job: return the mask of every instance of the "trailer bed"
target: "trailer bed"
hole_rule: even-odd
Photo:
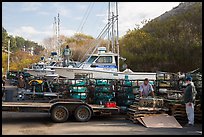
[[[47,103],[31,102],[2,102],[2,111],[13,111],[18,112],[16,111],[23,112],[49,112],[50,109],[56,102],[52,103],[46,102]],[[104,107],[104,105],[88,104],[87,105],[91,107],[94,113],[101,112],[105,113],[114,112],[118,112],[119,108],[117,107],[112,107],[114,108],[108,107]],[[83,102],[57,102],[58,103],[65,104],[63,103],[76,104],[83,104]]]
[[[2,102],[2,107],[37,107],[50,108],[52,104],[50,103],[45,103],[31,102]]]

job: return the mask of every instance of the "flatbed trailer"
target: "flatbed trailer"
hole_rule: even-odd
[[[51,118],[54,122],[58,122],[58,123],[67,121],[67,120],[69,116],[74,115],[77,121],[84,122],[89,121],[91,117],[95,115],[108,114],[115,114],[119,113],[119,108],[117,107],[104,107],[104,105],[102,105],[88,104],[79,100],[71,99],[69,100],[52,100],[48,102],[43,103],[37,102],[2,102],[2,111],[21,112],[42,112],[49,113]]]

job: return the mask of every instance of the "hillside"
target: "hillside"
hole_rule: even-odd
[[[134,29],[129,31],[125,36],[120,39],[121,51],[122,56],[127,58],[127,64],[132,70],[137,71],[165,71],[176,72],[180,71],[183,72],[187,72],[193,70],[197,68],[202,68],[202,2],[187,2],[185,3],[181,3],[176,7],[169,11],[154,19],[150,21],[140,29]]]
[[[188,10],[197,4],[200,5],[199,3],[195,2],[183,2],[185,3],[181,3],[176,7],[175,7],[170,11],[166,11],[165,13],[154,19],[154,21],[157,20],[159,21],[164,20],[170,17],[175,15],[176,16],[180,14],[183,14],[184,12],[188,12]]]

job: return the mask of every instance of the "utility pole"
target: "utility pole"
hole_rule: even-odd
[[[34,48],[32,46],[31,48],[31,54],[33,57],[33,52]]]
[[[8,71],[9,73],[9,69],[10,59],[10,39],[9,37],[8,44],[8,61],[7,68],[8,66]]]

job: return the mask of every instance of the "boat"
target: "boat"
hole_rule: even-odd
[[[53,66],[52,68],[59,76],[60,77],[69,78],[67,79],[85,78],[106,79],[123,79],[126,77],[131,80],[141,79],[142,80],[146,78],[148,78],[152,80],[156,80],[156,73],[148,72],[134,72],[131,70],[127,68],[127,69],[121,72],[119,70],[119,66],[120,60],[122,57],[121,58],[119,54],[118,29],[118,5],[116,1],[115,7],[116,9],[112,13],[112,17],[110,17],[110,2],[109,5],[109,15],[108,22],[99,35],[96,40],[95,44],[96,44],[95,48],[91,51],[91,54],[87,54],[86,57],[85,61],[82,62],[78,65],[69,64],[65,67],[61,66]],[[117,35],[118,36],[112,35],[111,41],[111,43],[109,46],[109,52],[105,47],[101,47],[100,44],[100,39],[104,39],[105,35],[110,34],[110,31],[112,31],[111,35],[116,33]],[[114,29],[115,27],[115,23],[116,25],[116,32]],[[115,16],[114,12],[116,12]]]
[[[46,61],[44,57],[41,57],[41,61],[40,61],[37,63],[32,64],[29,68],[24,68],[23,71],[30,74],[30,75],[38,77],[44,77],[48,79],[52,79],[59,76],[56,72],[55,74],[55,70],[52,69],[52,67],[57,66],[62,66],[62,61],[57,57],[57,53],[56,55],[52,55],[54,53],[51,53],[51,57],[52,58],[48,58],[47,61]]]

